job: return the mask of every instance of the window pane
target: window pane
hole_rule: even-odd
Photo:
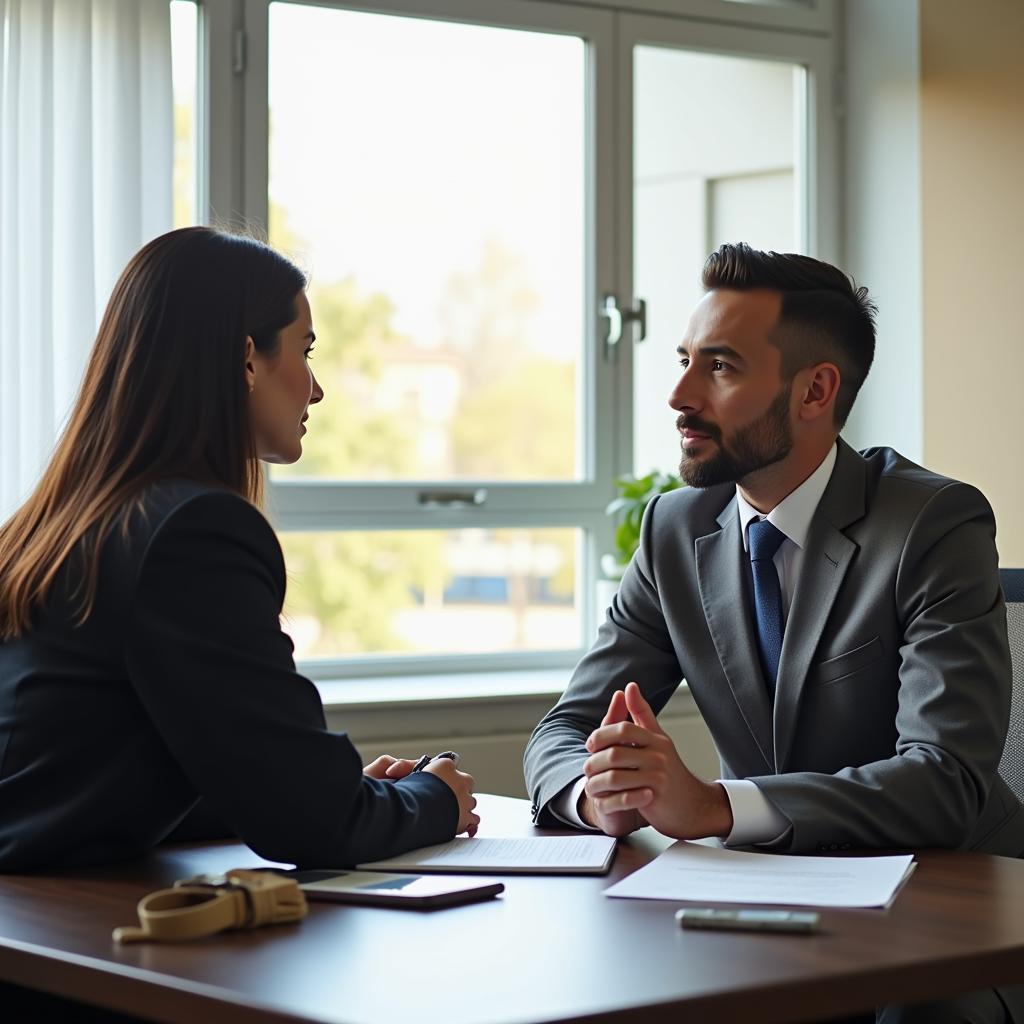
[[[585,45],[580,38],[273,2],[270,8],[270,239],[311,272],[310,296],[318,342],[314,366],[327,398],[312,413],[303,459],[293,467],[274,467],[272,476],[384,481],[481,479],[517,481],[577,479],[582,465],[579,391],[584,325],[584,165]]]
[[[464,529],[454,530],[280,534],[290,577],[283,624],[296,643],[296,658],[378,654],[440,654],[572,649],[580,647],[580,611],[577,599],[577,551],[581,531],[572,529]]]
[[[196,223],[197,211],[197,180],[196,103],[198,23],[198,8],[194,0],[170,0],[174,121],[173,182],[173,227],[187,226]]]
[[[800,221],[802,169],[797,156],[802,147],[804,125],[799,119],[805,85],[805,70],[794,65],[642,45],[635,49],[634,291],[648,302],[648,338],[634,349],[634,472],[677,471],[680,457],[674,412],[666,405],[677,367],[675,350],[692,309],[701,296],[700,273],[707,254],[724,242],[745,241],[757,248],[789,252],[801,250],[803,231]]]

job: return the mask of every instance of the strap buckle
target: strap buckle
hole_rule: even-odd
[[[246,929],[300,920],[307,912],[305,897],[294,880],[273,873],[242,869],[234,869],[226,874],[202,874],[175,882],[174,887],[146,895],[138,904],[139,927],[128,926],[114,930],[114,939],[120,942],[153,941],[178,941],[205,936],[227,929]]]
[[[231,889],[246,888],[244,884],[226,874],[218,873],[201,873],[192,877],[178,880],[173,883],[175,888],[188,887],[210,888],[214,890],[227,888]]]

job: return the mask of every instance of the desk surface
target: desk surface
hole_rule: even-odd
[[[110,940],[113,927],[134,922],[134,903],[146,892],[195,873],[260,863],[246,847],[229,843],[168,846],[137,864],[49,876],[0,876],[0,979],[155,1020],[187,1024],[286,1021],[386,1024],[522,1024],[559,1021],[629,1021],[642,1009],[645,1022],[691,1020],[812,1020],[886,1003],[916,1001],[1012,980],[1024,982],[1024,862],[978,854],[923,852],[913,876],[890,910],[822,911],[823,933],[813,936],[681,932],[674,920],[675,902],[605,899],[601,890],[658,854],[669,842],[647,829],[621,844],[610,877],[507,877],[504,897],[490,902],[428,913],[315,904],[302,924],[224,935],[188,945],[117,945]],[[482,797],[483,835],[531,834],[526,801]]]

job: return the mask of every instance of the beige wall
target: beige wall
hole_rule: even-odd
[[[933,469],[980,486],[996,511],[1001,565],[1024,567],[1024,60],[1024,5],[1017,0],[927,0],[920,4],[920,100],[923,281],[924,463]]]

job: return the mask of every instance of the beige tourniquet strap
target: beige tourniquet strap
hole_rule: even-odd
[[[139,927],[128,926],[115,929],[112,938],[121,943],[144,941],[178,942],[210,935],[229,929],[251,928],[300,920],[308,911],[305,897],[294,880],[273,873],[235,869],[216,879],[190,879],[146,896],[138,903]]]

